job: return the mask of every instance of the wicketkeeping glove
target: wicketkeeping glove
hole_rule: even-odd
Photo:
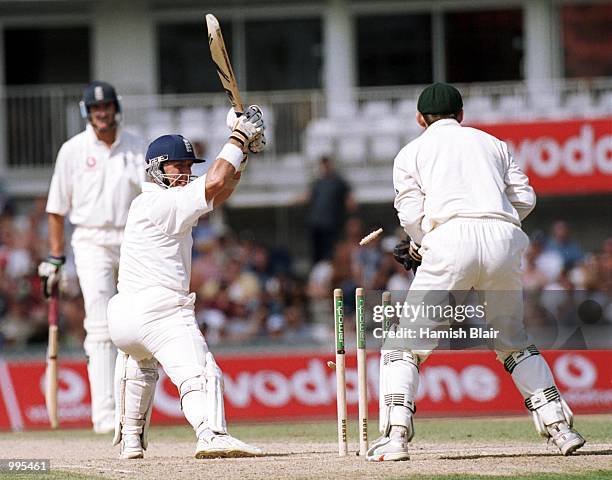
[[[393,256],[396,261],[402,265],[403,265],[406,270],[412,270],[414,274],[421,264],[422,258],[418,251],[420,247],[408,237],[404,240],[403,240],[394,247]]]
[[[55,286],[60,284],[63,276],[62,267],[65,262],[65,256],[58,257],[50,255],[40,264],[37,271],[42,283],[43,293],[46,298],[50,297]]]

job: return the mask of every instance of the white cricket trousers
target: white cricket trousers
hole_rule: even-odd
[[[439,299],[448,302],[449,292],[467,295],[471,288],[480,293],[479,298],[485,298],[487,303],[485,310],[488,324],[499,331],[501,337],[493,341],[498,358],[502,363],[512,352],[523,351],[528,359],[512,371],[513,381],[525,399],[555,384],[554,379],[545,359],[540,354],[532,355],[524,349],[530,344],[523,321],[523,303],[521,277],[521,259],[528,244],[528,237],[519,227],[504,221],[493,219],[454,218],[438,227],[424,237],[421,250],[423,261],[416,274],[407,297],[407,304],[417,304],[429,295],[426,305],[436,304],[430,300]],[[425,361],[437,343],[436,339],[428,343],[421,341],[409,352],[417,358],[416,362],[411,362],[383,347],[381,354],[383,359],[386,354],[390,355],[388,362],[381,362],[381,398],[402,398],[410,402],[415,402],[419,384],[419,371],[417,365]],[[380,403],[381,418],[386,418],[386,423],[381,421],[381,432],[384,425],[403,425],[409,428],[414,410],[402,405],[388,405],[382,399]],[[410,327],[410,319],[402,318],[399,323],[403,328]],[[428,318],[417,318],[416,321],[429,322]],[[463,300],[455,296],[458,304]]]
[[[507,356],[504,352],[510,352],[519,350],[529,345],[523,321],[523,305],[521,275],[521,261],[523,254],[529,243],[528,237],[518,226],[502,220],[483,218],[454,218],[434,229],[423,238],[421,251],[423,260],[410,287],[409,298],[437,291],[469,292],[471,288],[481,293],[481,298],[486,299],[485,309],[488,323],[500,331],[500,337],[494,344],[500,358]]]
[[[107,318],[107,306],[110,299],[116,292],[117,276],[120,246],[116,238],[119,234],[116,229],[89,229],[77,228],[72,238],[72,244],[78,278],[84,301],[85,312],[84,327],[86,334],[84,347],[88,360],[88,373],[92,403],[92,421],[95,432],[105,433],[112,430],[114,423],[114,371],[117,352],[111,342]],[[113,236],[113,242],[108,245],[96,243],[92,240],[104,240],[104,235]],[[99,236],[91,238],[94,233]]]
[[[108,308],[110,335],[115,345],[138,363],[152,358],[156,359],[179,390],[185,381],[196,378],[204,378],[208,348],[204,338],[196,323],[194,311],[195,293],[186,295],[161,287],[148,287],[136,293],[119,293],[110,300]],[[203,388],[201,392],[185,396],[182,400],[183,413],[195,430],[206,420],[205,394]]]

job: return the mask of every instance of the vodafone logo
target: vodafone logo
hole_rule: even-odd
[[[76,404],[85,401],[88,390],[88,385],[85,378],[84,378],[77,372],[68,368],[60,368],[58,371],[58,404]],[[40,379],[39,383],[39,387],[42,394],[45,395],[46,379],[44,374]]]
[[[569,353],[561,356],[554,363],[553,369],[556,379],[566,387],[572,389],[585,389],[594,387],[597,378],[597,370],[594,364],[587,358],[579,354]]]
[[[95,157],[88,156],[86,160],[86,166],[90,169],[96,168],[95,167],[97,163],[97,162]]]
[[[508,148],[514,155],[518,163],[523,170],[532,172],[541,177],[546,178],[552,177],[563,171],[577,177],[597,174],[612,175],[612,134],[596,134],[595,130],[591,124],[586,123],[579,127],[578,133],[563,140],[549,136],[544,136],[517,141],[507,140]],[[607,130],[612,132],[611,127]]]

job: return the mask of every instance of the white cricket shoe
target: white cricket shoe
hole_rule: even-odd
[[[367,452],[366,457],[366,461],[398,461],[409,460],[408,445],[408,429],[403,426],[392,426],[388,436],[382,436],[374,442]]]
[[[140,435],[132,434],[122,434],[120,456],[121,459],[136,459],[143,458],[144,454],[142,446],[141,441]]]
[[[195,458],[201,459],[204,458],[218,458],[241,457],[247,457],[262,455],[262,450],[239,440],[228,434],[218,434],[207,428],[198,439],[195,454]]]
[[[571,428],[569,426],[566,422],[559,422],[547,427],[553,443],[559,448],[562,454],[566,456],[571,454],[580,448],[585,444],[585,439],[577,432]]]

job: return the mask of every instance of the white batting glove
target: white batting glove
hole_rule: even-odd
[[[248,147],[253,140],[262,134],[262,129],[251,122],[249,120],[246,116],[242,115],[236,122],[232,131],[230,138],[236,141],[244,151],[245,147]]]
[[[226,125],[230,131],[233,131],[234,126],[239,117],[237,116],[235,111],[232,106],[232,108],[230,108],[226,116]]]
[[[263,113],[260,107],[256,105],[252,105],[245,111],[244,115],[251,121],[254,121],[256,125],[261,127],[262,131],[260,136],[256,137],[249,145],[249,151],[256,154],[262,152],[264,149],[266,144],[265,131],[265,125],[263,119]]]
[[[49,255],[46,260],[40,263],[38,270],[38,274],[41,280],[43,289],[43,293],[46,298],[48,298],[52,295],[53,289],[63,283],[64,279],[62,268],[65,262],[65,257],[57,257]]]
[[[264,150],[266,144],[266,140],[264,132],[265,130],[265,125],[263,119],[263,113],[260,107],[256,105],[249,106],[241,117],[237,116],[233,108],[230,108],[226,117],[226,124],[232,132],[240,118],[245,118],[257,128],[261,129],[261,134],[256,136],[249,142],[242,143],[238,138],[241,145],[248,144],[248,148],[251,153],[259,153]],[[245,169],[242,167],[241,171]]]

